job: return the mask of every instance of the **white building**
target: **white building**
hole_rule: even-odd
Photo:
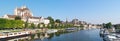
[[[44,20],[44,24],[49,24],[50,22],[50,20],[49,20],[45,18],[44,18],[43,22]]]
[[[14,13],[14,15],[25,17],[25,16],[32,17],[33,15],[29,9],[25,6],[20,7],[22,8],[15,8]]]

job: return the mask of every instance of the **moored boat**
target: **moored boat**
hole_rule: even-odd
[[[49,29],[45,32],[49,34],[51,33],[54,33],[58,31],[57,29]]]
[[[102,38],[106,41],[120,41],[120,37],[118,36],[116,35],[118,34],[111,34],[107,35],[104,37]]]
[[[69,32],[76,31],[77,31],[77,28],[66,28],[65,30]]]

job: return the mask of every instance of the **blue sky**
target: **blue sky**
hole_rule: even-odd
[[[103,23],[111,22],[115,24],[118,23],[120,23],[120,0],[33,0],[35,1],[31,0],[0,0],[0,16],[2,16],[6,14],[12,14],[14,13],[14,9],[17,7],[22,7],[20,6],[26,5],[32,12],[34,16],[42,16],[44,17],[51,16],[55,19],[60,19],[64,21],[67,17],[71,22],[72,19],[77,18],[82,21],[86,21],[86,22],[98,24],[101,23],[105,22]]]

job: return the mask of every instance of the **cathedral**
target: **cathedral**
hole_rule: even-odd
[[[25,6],[23,6],[19,8],[15,8],[14,13],[14,15],[11,15],[7,14],[2,17],[4,18],[12,20],[15,20],[16,15],[17,16],[21,17],[21,20],[25,21],[24,22],[28,21],[28,23],[32,23],[36,24],[36,25],[40,23],[49,24],[49,20],[46,18],[41,17],[37,17],[33,16],[32,12],[29,10],[31,9],[29,9]]]
[[[16,8],[14,11],[14,15],[15,15],[23,17],[33,17],[33,15],[29,9],[25,6],[20,7],[22,8]]]

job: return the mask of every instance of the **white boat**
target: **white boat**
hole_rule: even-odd
[[[100,29],[100,35],[103,35],[104,33],[104,29]]]
[[[0,38],[4,38],[13,37],[24,35],[26,35],[31,34],[27,31],[23,31],[25,32],[10,32],[1,34],[0,32],[1,35]]]
[[[73,31],[77,31],[79,29],[75,28],[66,28],[65,30],[69,32]]]
[[[57,29],[50,29],[45,32],[49,34],[51,33],[54,33],[58,31]]]
[[[105,41],[120,41],[120,37],[117,37],[117,34],[113,34],[109,35],[106,35],[104,38]]]

